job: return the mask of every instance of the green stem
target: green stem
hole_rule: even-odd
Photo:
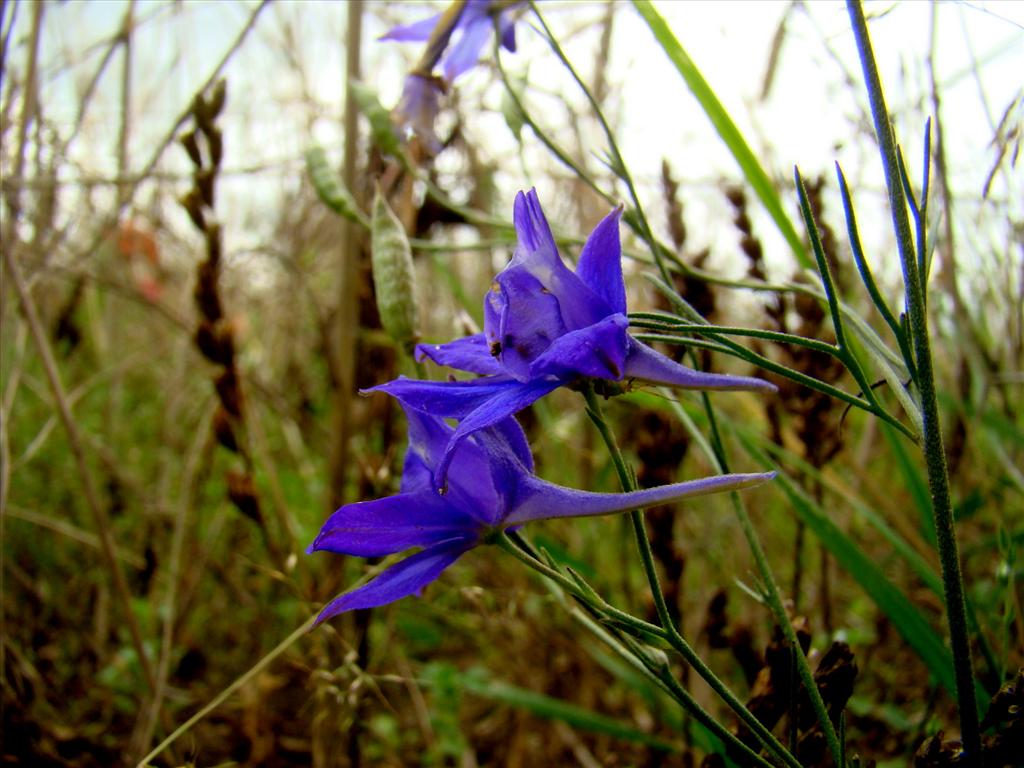
[[[526,125],[530,127],[534,134],[552,154],[557,159],[583,181],[597,194],[614,206],[616,202],[613,196],[601,189],[591,175],[578,163],[571,158],[568,153],[552,141],[545,132],[536,122],[527,110],[509,77],[503,65],[501,52],[501,36],[498,32],[497,22],[495,18],[496,32],[493,50],[498,71],[505,89]]]
[[[811,209],[808,195],[800,173],[795,170],[795,181],[802,213],[804,217],[830,313],[841,361],[859,385],[865,399],[870,402],[873,408],[881,410],[881,406],[878,402],[870,383],[867,379],[847,338],[841,312],[838,291],[820,239],[818,228]]]
[[[444,51],[466,7],[466,0],[454,0],[442,14],[433,30],[421,56],[412,73],[427,78],[432,77],[433,70]]]
[[[637,618],[610,605],[587,585],[575,581],[543,561],[532,545],[515,532],[501,531],[494,539],[495,544],[532,569],[543,575],[577,598],[595,614],[602,615],[614,620],[617,626],[628,628],[639,637],[655,637],[664,640],[662,628]]]
[[[667,665],[656,661],[650,649],[642,645],[632,637],[609,633],[608,624],[585,624],[623,656],[636,663],[692,716],[731,748],[747,757],[753,764],[767,768],[772,766],[718,722],[714,717],[698,704],[672,674]],[[602,616],[613,619],[615,626],[625,626],[641,637],[651,636],[676,646],[671,637],[671,631],[645,622],[621,611],[606,603],[596,594],[585,593],[578,584],[542,561],[529,544],[515,533],[500,532],[493,541],[497,546],[524,564],[557,584],[578,599],[600,620]],[[757,734],[764,745],[773,751],[791,768],[801,768],[799,762],[779,744],[772,734],[756,719],[714,675],[684,641],[679,638],[697,664],[693,664],[702,676],[706,674],[717,683],[716,692],[719,687],[728,693],[730,705],[738,707],[737,713]]]
[[[663,280],[670,283],[670,276],[663,257],[663,247],[656,239],[648,221],[632,178],[617,144],[614,133],[611,129],[598,102],[588,87],[580,77],[546,23],[535,2],[530,1],[531,8],[543,29],[548,42],[553,51],[569,72],[588,100],[599,122],[608,142],[613,171],[626,185],[635,207],[641,235],[648,245]]]
[[[878,404],[862,398],[854,396],[832,385],[823,382],[748,349],[728,338],[714,337],[728,348],[733,355],[759,366],[765,370],[773,372],[866,411],[872,413],[901,432],[911,440],[915,439],[913,432]],[[671,288],[652,276],[651,281],[669,300],[673,307],[696,325],[706,326],[707,330],[700,333],[713,334],[715,327],[705,320],[683,300],[675,295]],[[662,340],[673,344],[671,337]]]
[[[820,340],[782,332],[733,326],[711,326],[681,321],[670,316],[658,315],[654,313],[629,313],[631,327],[662,329],[669,328],[676,333],[691,333],[708,335],[713,338],[717,335],[728,335],[754,338],[781,343],[801,346],[814,351],[829,355],[843,361],[844,359],[840,351],[836,346]]]
[[[896,146],[862,7],[856,0],[848,0],[847,6],[862,65],[886,178],[891,213],[903,272],[912,341],[915,353],[923,423],[923,451],[925,459],[936,530],[955,671],[959,715],[966,765],[982,766],[981,737],[968,631],[966,604],[950,495],[948,471],[941,432],[923,283],[913,249],[913,240],[906,214],[906,203],[899,174]]]
[[[718,676],[705,663],[679,632],[672,618],[658,577],[653,554],[642,513],[638,509],[629,513],[644,569],[656,606],[663,637],[697,672],[759,739],[765,747],[791,768],[800,768],[800,763],[744,705]],[[627,466],[613,434],[604,418],[601,406],[592,386],[588,385],[583,391],[587,406],[587,413],[600,433],[611,456],[624,491],[629,492],[637,489],[634,478]]]
[[[732,492],[730,496],[743,533],[754,557],[763,585],[764,595],[775,619],[793,653],[798,673],[821,726],[834,761],[837,768],[843,768],[841,743],[815,681],[807,658],[800,647],[796,632],[786,612],[775,578],[742,499],[738,493]],[[714,454],[720,472],[729,472],[728,460],[709,397],[706,392],[702,394],[706,413],[708,417]]]
[[[226,688],[180,726],[138,763],[137,768],[144,768],[165,749],[218,707],[232,695],[261,673],[267,666],[287,650],[316,624],[316,614],[309,618],[286,638],[245,673]]]

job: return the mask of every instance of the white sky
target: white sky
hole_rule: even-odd
[[[663,1],[656,4],[771,174],[789,180],[794,163],[807,175],[832,174],[832,163],[839,159],[858,193],[859,209],[881,205],[882,176],[876,153],[865,132],[866,103],[844,3],[815,0],[791,15],[773,92],[766,102],[758,98],[772,38],[789,2]],[[226,70],[231,89],[225,120],[227,169],[273,166],[268,173],[234,177],[222,186],[225,202],[236,218],[227,232],[230,246],[244,249],[264,236],[281,189],[297,186],[303,172],[300,155],[311,140],[337,149],[343,97],[345,4],[336,2],[278,2],[265,11],[254,33]],[[729,208],[712,186],[722,176],[736,177],[736,167],[698,106],[637,14],[624,2],[616,15],[610,73],[615,87],[606,103],[634,176],[654,184],[662,158],[668,159],[681,183],[694,248],[714,242],[735,253],[735,232],[722,224]],[[943,118],[955,189],[969,200],[976,200],[993,161],[993,126],[1021,90],[1024,67],[1024,2],[943,3],[938,7],[938,74],[943,87]],[[245,2],[136,3],[137,19],[154,16],[135,31],[133,101],[139,113],[132,128],[132,166],[138,169],[240,30],[255,3]],[[43,104],[48,118],[64,131],[73,122],[80,97],[127,5],[120,0],[48,4],[45,25]],[[891,110],[902,115],[928,94],[927,58],[932,8],[930,2],[867,3],[871,32]],[[418,53],[418,46],[374,42],[390,22],[420,19],[441,3],[369,3],[364,34],[364,69],[386,105],[397,102],[404,70]],[[83,173],[113,175],[119,106],[120,64],[117,56],[103,78],[75,156]],[[541,7],[583,76],[591,77],[602,4],[552,0]],[[500,166],[499,184],[506,197],[535,180],[524,177],[515,143],[499,115],[486,115],[468,127],[484,154]],[[564,88],[572,104],[583,104],[539,35],[524,24],[519,27],[519,53],[505,56],[506,66],[545,88]],[[457,82],[464,104],[482,89],[485,103],[497,107],[502,89],[482,67]],[[923,118],[896,125],[916,178],[919,174]],[[1022,188],[1020,171],[997,177],[992,193],[1019,213]],[[543,96],[535,97],[540,117],[560,132],[568,130],[563,111]],[[785,248],[762,216],[754,222],[770,253],[784,258]],[[172,146],[161,167],[187,174],[185,154]],[[525,167],[536,169],[543,150],[528,136]],[[18,24],[22,40],[28,28],[29,6],[20,2]],[[15,70],[24,67],[24,45],[9,56]],[[598,154],[604,149],[601,135],[584,127]],[[857,81],[856,90],[845,84],[848,73]],[[922,116],[931,110],[925,104],[913,113]]]

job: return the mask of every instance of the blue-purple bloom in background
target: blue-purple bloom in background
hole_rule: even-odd
[[[432,479],[447,450],[454,430],[440,418],[406,407],[410,436],[398,495],[345,505],[328,519],[307,552],[323,550],[360,557],[382,557],[420,546],[421,550],[384,570],[371,581],[334,599],[319,613],[318,622],[348,610],[380,606],[420,592],[463,554],[485,542],[491,534],[536,520],[614,514],[716,492],[742,489],[770,480],[774,473],[722,475],[626,493],[600,493],[577,491],[547,482],[533,475],[533,460],[525,435],[515,418],[501,419],[457,444],[445,495],[436,492]]]
[[[707,390],[776,390],[772,383],[756,378],[700,372],[679,364],[629,335],[619,233],[620,208],[613,211],[594,229],[583,248],[575,272],[564,264],[534,189],[516,196],[513,219],[519,242],[510,263],[496,278],[484,301],[484,332],[442,345],[418,345],[417,357],[483,376],[475,380],[446,382],[417,381],[403,377],[369,390],[383,390],[413,408],[460,421],[437,468],[436,484],[443,489],[446,472],[459,442],[481,429],[497,423],[557,388],[589,378],[614,382],[633,379],[680,388]]]
[[[436,154],[443,148],[434,131],[434,123],[440,107],[440,98],[449,84],[476,65],[494,27],[493,18],[496,12],[502,45],[512,52],[516,47],[513,13],[515,4],[496,0],[468,0],[460,9],[454,3],[444,12],[408,25],[396,26],[379,39],[384,40],[428,42],[423,57],[404,82],[402,97],[392,116],[400,128],[409,129],[420,138],[431,154]],[[439,77],[433,74],[436,64],[441,64],[443,76]]]
[[[492,18],[494,6],[499,4],[497,0],[468,0],[460,15],[451,39],[440,59],[444,78],[450,83],[476,65],[494,27]],[[427,42],[444,14],[440,13],[410,24],[394,27],[379,39],[383,40]],[[516,49],[515,29],[512,14],[514,4],[503,3],[506,7],[498,13],[498,23],[503,47],[513,53]]]
[[[431,153],[435,155],[440,152],[442,145],[435,132],[434,125],[440,106],[440,100],[444,90],[444,82],[432,75],[413,73],[407,74],[401,98],[393,113],[393,121],[401,127],[409,129],[418,136]]]

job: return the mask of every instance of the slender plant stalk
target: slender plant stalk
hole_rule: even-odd
[[[645,573],[653,596],[664,638],[696,671],[763,743],[765,747],[791,768],[800,768],[799,762],[744,705],[718,676],[704,662],[679,632],[673,620],[661,587],[642,512],[635,510],[630,513],[630,520],[638,546]],[[634,477],[627,466],[613,434],[604,418],[601,405],[590,385],[584,391],[588,415],[601,435],[611,456],[624,491],[629,492],[637,489]]]
[[[238,678],[172,733],[138,763],[136,768],[144,768],[168,747],[254,678],[312,628],[317,620],[314,614],[245,673]]]
[[[655,277],[650,277],[651,282],[663,293],[678,312],[693,324],[707,326],[699,333],[709,336],[728,348],[733,356],[740,358],[799,383],[831,396],[874,414],[901,432],[909,438],[914,439],[914,434],[910,429],[887,411],[877,402],[852,395],[834,386],[821,381],[746,348],[730,339],[716,334],[716,328],[701,316],[686,302],[677,295],[672,288]],[[834,348],[832,354],[841,355],[842,351]]]
[[[132,596],[116,553],[117,549],[109,517],[101,503],[88,467],[82,437],[69,405],[65,389],[33,300],[10,248],[3,248],[3,260],[22,307],[34,343],[42,361],[45,372],[74,456],[87,504],[93,516],[100,538],[104,558],[113,578],[114,585],[143,675],[150,690],[155,690],[155,675],[144,646],[141,632],[131,603]]]
[[[614,134],[604,115],[599,102],[586,84],[578,74],[545,21],[535,2],[530,0],[531,9],[544,30],[549,45],[583,92],[591,106],[607,139],[612,170],[626,185],[634,204],[639,226],[640,235],[647,243],[663,280],[671,284],[667,266],[663,257],[666,250],[656,239],[647,218],[631,175],[620,151]]]
[[[132,39],[134,27],[135,0],[130,0],[124,15],[120,37],[123,59],[122,65],[121,108],[122,113],[117,146],[118,172],[119,181],[117,193],[117,205],[120,210],[127,204],[127,180],[129,176],[129,146],[131,134],[132,88]]]
[[[138,744],[140,749],[134,756],[138,756],[150,747],[159,715],[167,692],[174,639],[174,629],[179,619],[177,611],[181,573],[189,512],[197,506],[193,487],[204,456],[203,442],[209,440],[213,412],[211,408],[200,422],[187,455],[173,527],[167,579],[167,588],[162,607],[163,621],[160,652],[157,667],[157,682],[150,705],[145,714],[144,724]]]
[[[842,762],[842,746],[816,683],[806,655],[802,651],[794,628],[787,614],[771,568],[743,501],[738,493],[732,492],[730,496],[739,523],[753,555],[762,581],[763,594],[773,615],[793,653],[796,669],[820,724],[835,764],[839,768],[846,768]],[[717,469],[722,472],[730,471],[724,447],[709,396],[706,392],[701,392],[702,399],[709,423],[713,453],[710,457],[717,465]]]
[[[342,229],[338,257],[337,289],[338,293],[337,316],[334,332],[335,389],[333,398],[334,438],[331,457],[328,508],[337,508],[344,500],[349,438],[353,430],[351,405],[355,376],[355,345],[358,325],[359,242],[361,235],[356,226],[345,220],[341,220]],[[363,5],[362,0],[353,0],[348,7],[346,54],[346,83],[344,134],[344,154],[342,176],[345,187],[355,193],[359,128],[359,111],[351,83],[361,77],[361,34]]]
[[[594,178],[562,148],[556,144],[536,122],[527,109],[503,65],[501,51],[500,34],[496,34],[494,49],[495,61],[504,86],[515,108],[521,116],[525,124],[530,127],[534,134],[548,150],[556,158],[594,191],[611,205],[615,205],[616,201],[613,195],[601,189]]]
[[[816,222],[810,207],[810,202],[801,176],[798,169],[795,173],[795,185],[798,192],[800,207],[805,220],[830,313],[841,361],[860,387],[863,396],[875,409],[882,410],[869,381],[861,368],[858,360],[847,338],[839,303],[838,291],[822,245]]]
[[[666,664],[656,662],[649,651],[631,637],[617,633],[612,636],[604,626],[583,622],[621,655],[636,663],[692,716],[713,734],[756,765],[767,768],[771,765],[724,727],[693,698],[671,673]],[[528,551],[531,547],[517,534],[499,533],[493,542],[532,569],[543,575],[577,597],[595,613],[604,614],[626,626],[668,642],[669,632],[612,608],[595,594],[585,594],[578,585]],[[793,768],[801,768],[799,763],[790,754],[785,763]],[[522,546],[518,546],[511,540],[513,535]],[[775,746],[780,747],[774,737],[770,737]],[[768,730],[761,725],[762,732]]]
[[[933,510],[954,664],[961,733],[967,765],[982,765],[981,736],[968,631],[966,604],[950,495],[948,471],[939,418],[936,387],[930,344],[923,278],[917,266],[899,171],[896,146],[863,10],[858,0],[848,0],[847,6],[862,65],[884,169],[891,213],[902,267],[923,419],[923,449]]]

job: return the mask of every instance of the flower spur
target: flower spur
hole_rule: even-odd
[[[457,444],[450,470],[447,494],[436,493],[432,479],[448,448],[454,430],[443,419],[405,406],[409,439],[399,494],[346,505],[330,516],[307,552],[326,551],[361,557],[383,557],[415,547],[423,548],[387,568],[368,583],[343,594],[327,604],[318,617],[318,622],[352,609],[377,607],[420,592],[466,552],[486,542],[498,532],[537,520],[615,514],[717,492],[743,489],[769,480],[775,473],[735,474],[710,477],[626,493],[597,493],[570,489],[543,480],[533,474],[533,460],[526,437],[515,418],[500,419]]]

